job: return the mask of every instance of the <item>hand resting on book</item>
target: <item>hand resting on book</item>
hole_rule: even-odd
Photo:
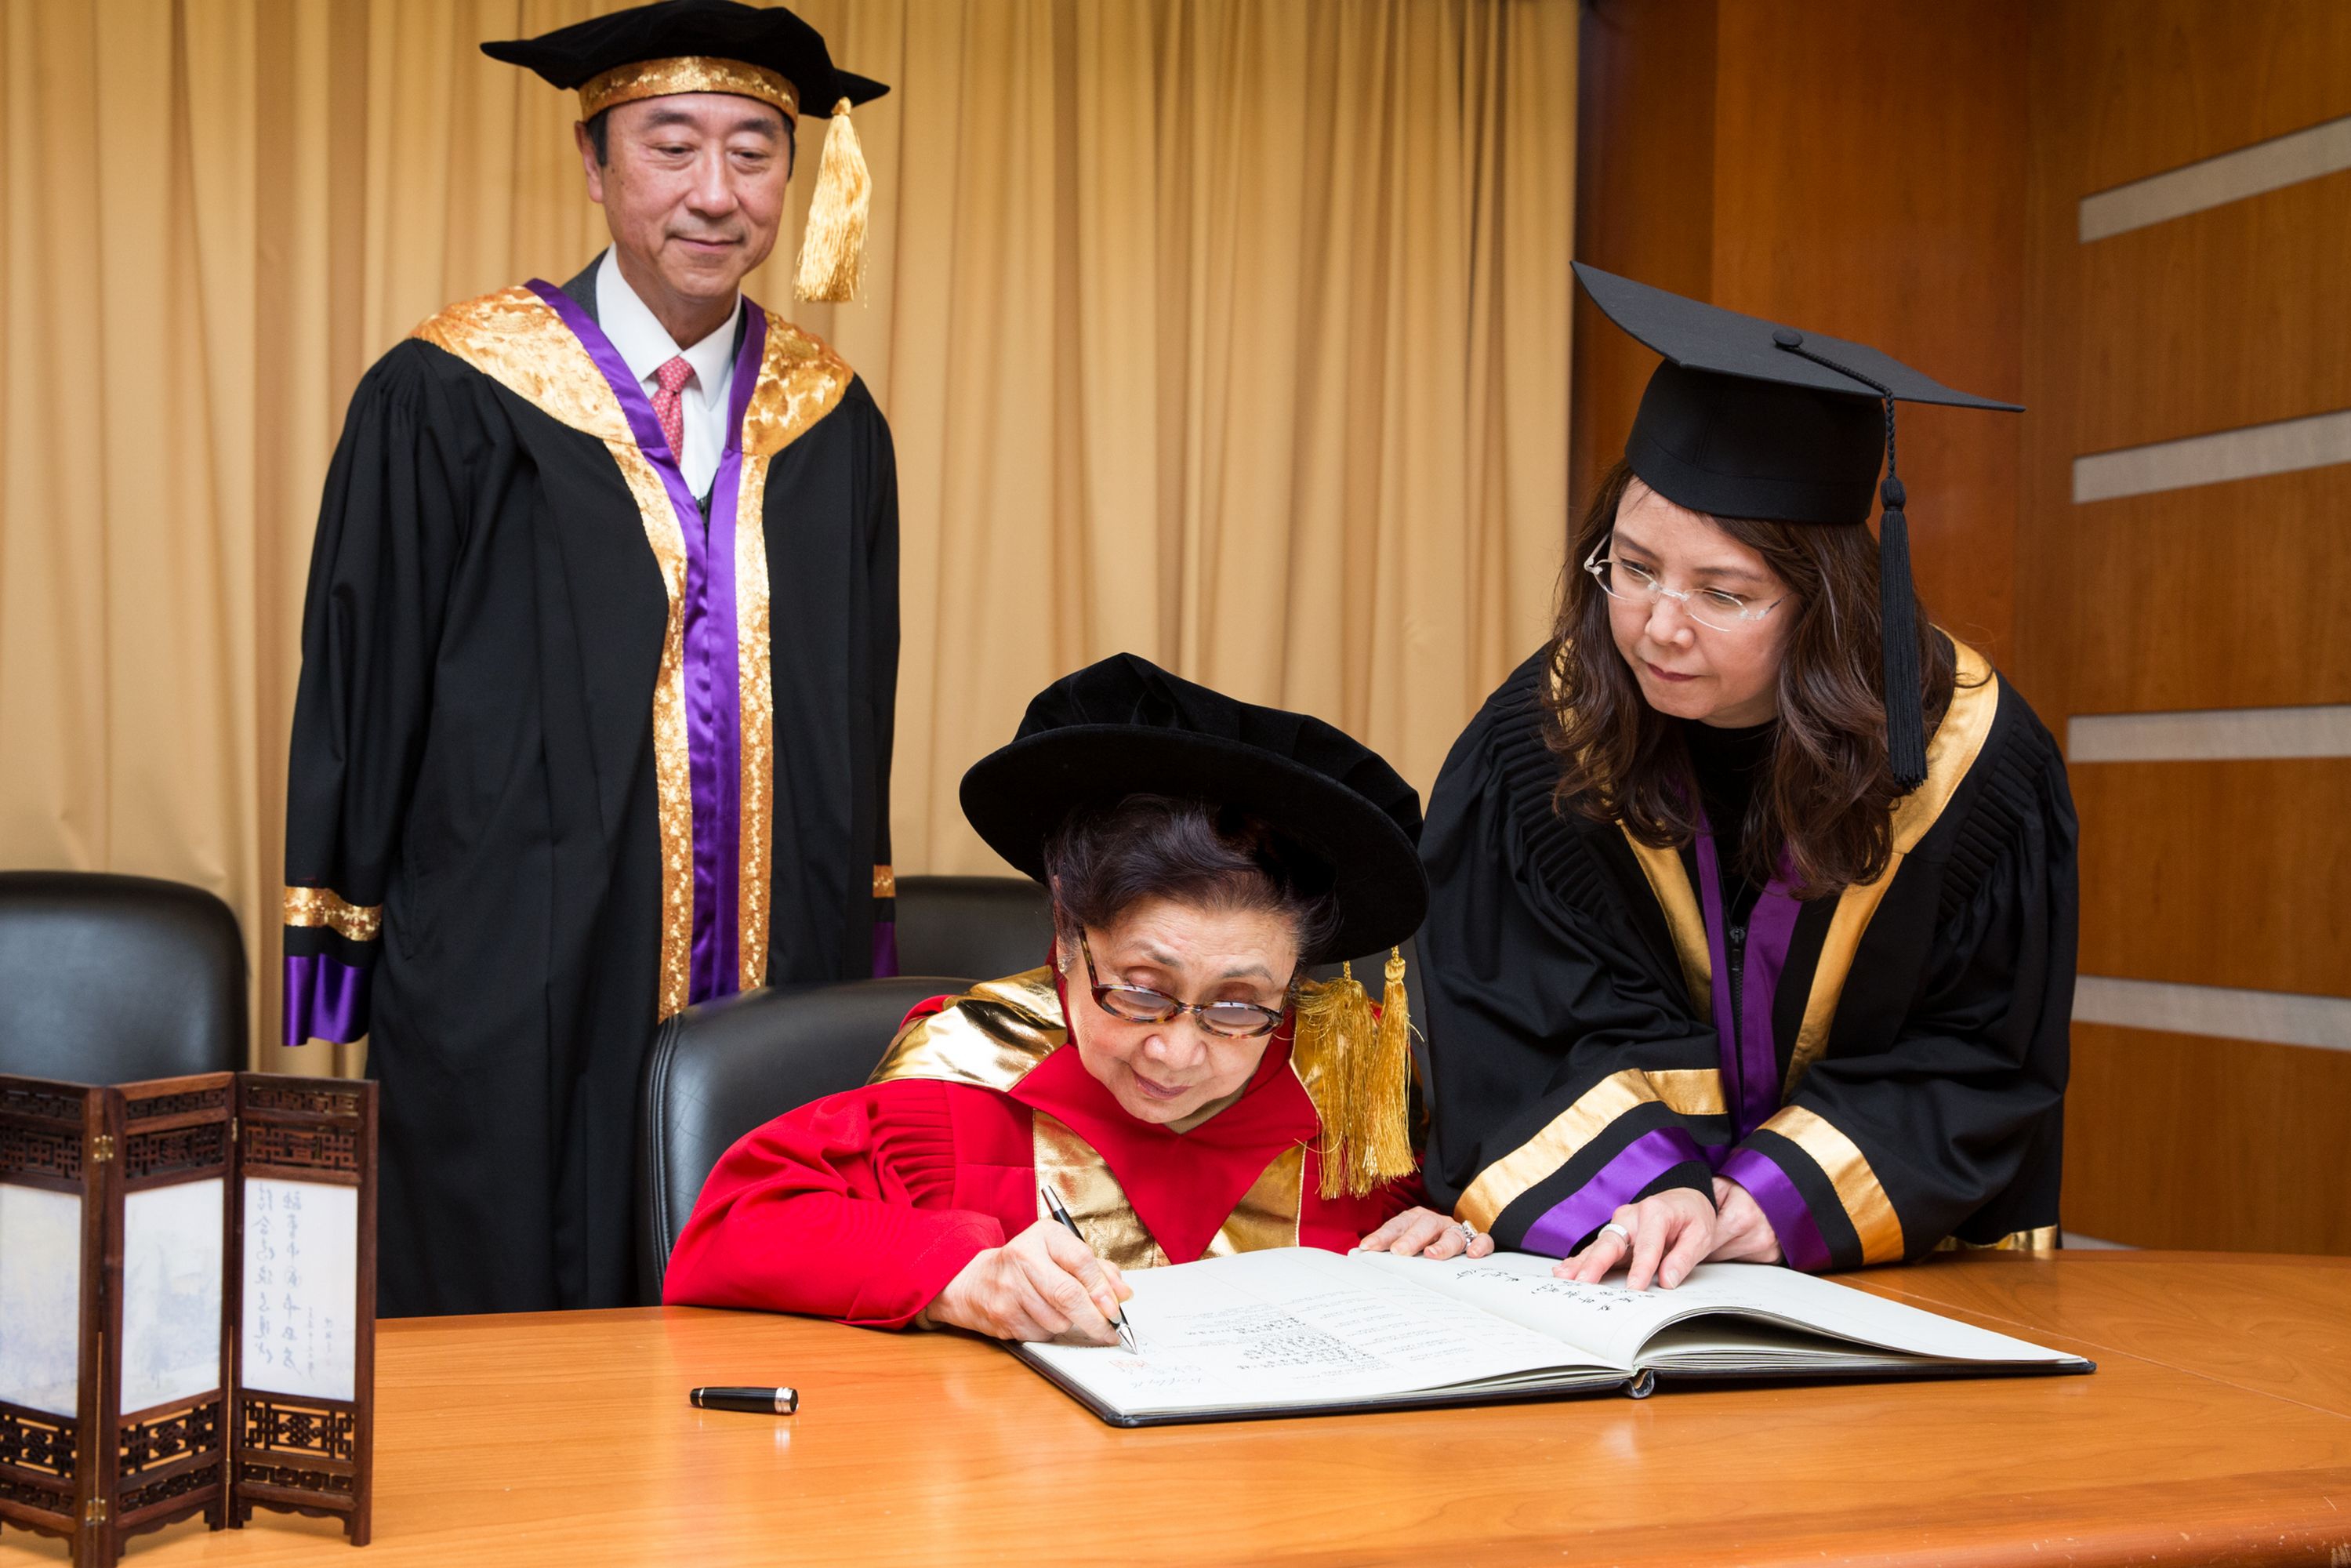
[[[1440,1260],[1461,1256],[1482,1258],[1495,1250],[1492,1236],[1479,1231],[1474,1238],[1467,1237],[1458,1223],[1425,1207],[1416,1207],[1393,1217],[1360,1241],[1359,1250],[1389,1252],[1401,1256],[1423,1256]]]
[[[1679,1285],[1700,1261],[1775,1263],[1782,1260],[1777,1239],[1759,1205],[1740,1185],[1716,1176],[1712,1201],[1692,1188],[1671,1188],[1616,1209],[1611,1220],[1632,1235],[1629,1246],[1617,1233],[1604,1229],[1582,1249],[1552,1270],[1556,1277],[1587,1282],[1597,1282],[1620,1265],[1626,1267],[1628,1287],[1645,1291],[1653,1280],[1668,1290]]]

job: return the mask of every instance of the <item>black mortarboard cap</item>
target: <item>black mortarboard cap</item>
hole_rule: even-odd
[[[1016,868],[1042,882],[1044,841],[1075,810],[1145,794],[1200,800],[1257,818],[1329,868],[1340,907],[1340,925],[1324,954],[1307,955],[1310,962],[1394,947],[1417,928],[1426,908],[1426,884],[1416,847],[1423,821],[1417,793],[1379,755],[1319,717],[1245,703],[1176,675],[1133,653],[1120,653],[1062,677],[1032,699],[1013,741],[974,764],[960,783],[965,815],[987,844]]]
[[[709,60],[734,62],[780,77],[792,85],[794,102],[782,102],[758,88],[755,78],[734,87],[722,82],[665,87],[665,90],[733,90],[776,104],[789,112],[827,117],[841,99],[859,105],[888,91],[883,83],[834,68],[821,34],[787,8],[740,4],[734,0],[662,0],[566,26],[535,38],[484,43],[480,48],[490,57],[533,70],[557,88],[584,90],[609,73],[651,62]],[[583,90],[583,119],[632,97],[653,96],[644,90],[614,97]]]
[[[1626,444],[1625,461],[1645,484],[1678,506],[1712,516],[1850,527],[1866,522],[1874,486],[1884,505],[1880,528],[1881,612],[1889,760],[1898,781],[1913,789],[1925,778],[1925,738],[1917,698],[1916,603],[1910,571],[1904,488],[1895,470],[1895,402],[1906,401],[2016,413],[2021,406],[1954,390],[1866,345],[1802,330],[1677,295],[1575,262],[1573,270],[1594,304],[1622,329],[1665,358],[1650,379]]]

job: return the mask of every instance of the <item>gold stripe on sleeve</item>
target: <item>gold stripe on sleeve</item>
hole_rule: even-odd
[[[1466,1190],[1455,1208],[1456,1216],[1481,1230],[1490,1230],[1496,1218],[1512,1202],[1562,1167],[1619,1117],[1645,1103],[1658,1100],[1643,1071],[1627,1068],[1601,1080],[1555,1117],[1529,1141],[1485,1168]]]
[[[298,927],[327,927],[350,942],[366,942],[377,939],[381,933],[382,905],[353,905],[329,889],[288,885],[284,888],[283,924]]]
[[[1844,1132],[1805,1107],[1787,1105],[1761,1124],[1793,1143],[1818,1165],[1829,1180],[1859,1239],[1865,1265],[1897,1261],[1906,1254],[1901,1222],[1861,1149]]]
[[[876,899],[894,898],[896,894],[896,881],[893,869],[888,865],[876,864],[872,869],[872,896]]]
[[[1906,856],[1935,825],[1980,755],[1998,710],[2001,685],[1988,661],[1976,650],[1953,639],[1957,683],[1951,702],[1928,747],[1928,780],[1899,803],[1894,812],[1892,854],[1886,871],[1874,882],[1849,886],[1840,896],[1813,976],[1783,1088],[1783,1099],[1792,1096],[1802,1079],[1824,1051],[1842,993],[1858,947],[1876,912],[1900,871]]]
[[[1677,1114],[1690,1116],[1726,1114],[1727,1105],[1719,1069],[1648,1070],[1644,1073],[1655,1096]]]

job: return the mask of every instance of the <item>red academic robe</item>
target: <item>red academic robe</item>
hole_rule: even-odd
[[[1417,1177],[1357,1197],[1323,1198],[1316,1145],[1322,1126],[1308,1087],[1292,1066],[1288,1026],[1275,1035],[1238,1101],[1185,1134],[1132,1118],[1088,1071],[1069,1042],[1051,971],[1040,969],[915,1009],[866,1087],[830,1096],[778,1117],[739,1140],[714,1169],[674,1250],[664,1286],[666,1302],[802,1312],[873,1327],[904,1327],[980,1251],[998,1246],[1040,1218],[1040,1186],[1054,1184],[1091,1244],[1125,1270],[1273,1246],[1302,1245],[1343,1251],[1391,1216],[1423,1201]]]

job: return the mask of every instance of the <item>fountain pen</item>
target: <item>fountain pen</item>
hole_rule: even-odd
[[[1039,1191],[1053,1218],[1083,1244],[1085,1239],[1053,1188],[1044,1185]],[[1111,1320],[1123,1345],[1130,1351],[1139,1354],[1139,1346],[1128,1324],[1123,1310],[1120,1309]]]

